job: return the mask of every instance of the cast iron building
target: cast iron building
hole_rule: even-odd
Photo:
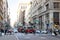
[[[34,24],[36,28],[42,30],[46,30],[53,29],[55,24],[56,25],[59,27],[60,25],[60,0],[33,0],[32,3],[30,11],[31,9],[30,14],[30,16],[33,20]]]

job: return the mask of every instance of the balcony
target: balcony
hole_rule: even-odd
[[[0,16],[0,20],[3,20],[3,18],[4,17]]]
[[[0,15],[3,16],[3,12],[0,8]]]
[[[60,0],[51,0],[54,1],[60,1]]]
[[[51,0],[52,1],[60,1],[60,0]],[[50,0],[46,0],[46,2],[50,1]]]
[[[47,3],[49,0],[46,0]]]
[[[46,0],[45,3],[46,3],[51,0]]]
[[[2,6],[0,6],[0,10],[3,10]]]

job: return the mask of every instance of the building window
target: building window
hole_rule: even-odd
[[[48,1],[50,0],[46,0],[46,2]]]
[[[41,26],[40,29],[42,29],[43,24],[42,20],[42,16],[40,16],[39,19],[39,25]]]
[[[49,13],[46,14],[46,19],[49,20]]]
[[[46,7],[46,9],[49,9],[49,4],[47,4]]]
[[[33,18],[34,22],[35,25],[36,23],[36,18]]]
[[[59,25],[59,12],[54,12],[53,16],[54,20],[53,19],[54,23],[55,24]]]
[[[60,8],[60,3],[58,2],[54,2],[53,5],[54,3],[54,8]]]
[[[0,20],[3,20],[2,16],[0,16]]]
[[[49,13],[47,13],[46,16],[46,24],[49,24]]]
[[[41,6],[37,9],[40,10],[42,9],[42,6]]]

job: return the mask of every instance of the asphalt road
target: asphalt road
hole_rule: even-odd
[[[18,38],[16,36],[12,35],[2,35],[4,36],[0,36],[0,40],[18,40]]]
[[[20,40],[60,40],[60,36],[58,35],[59,36],[54,36],[47,34],[28,34],[20,33],[16,33],[15,36]]]

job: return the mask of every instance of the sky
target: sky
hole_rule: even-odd
[[[26,3],[32,0],[8,0],[8,5],[10,13],[10,18],[11,22],[10,20],[12,28],[14,23],[17,19],[17,14],[18,4],[20,3],[24,3],[25,2]]]
[[[14,23],[17,19],[17,13],[18,1],[16,0],[8,0],[8,5],[10,13],[10,21],[11,19],[10,23],[11,21],[11,25],[12,27]]]

